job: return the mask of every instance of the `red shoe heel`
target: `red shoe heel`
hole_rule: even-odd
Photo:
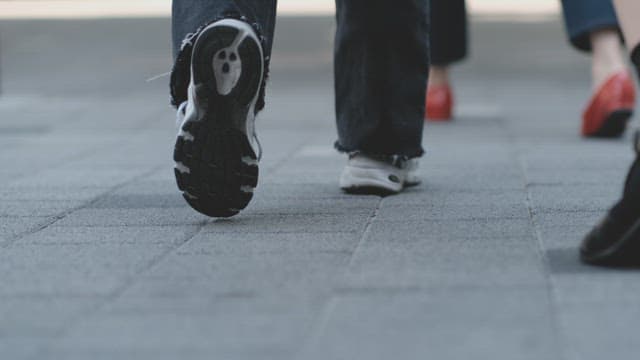
[[[453,94],[450,85],[437,86],[429,87],[427,91],[426,108],[426,114],[425,119],[431,121],[437,122],[450,121],[453,116]]]
[[[632,116],[635,106],[636,97],[634,84],[631,75],[625,71],[613,75],[601,86],[591,99],[583,115],[582,135],[586,137],[595,137],[612,138],[621,136],[624,132],[628,121]]]

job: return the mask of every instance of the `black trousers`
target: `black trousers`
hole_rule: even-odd
[[[431,51],[431,64],[439,66],[446,66],[458,61],[462,60],[468,55],[468,25],[465,0],[431,0],[431,11],[430,15],[431,29],[430,39]]]
[[[337,29],[335,39],[335,101],[338,136],[335,148],[344,152],[362,152],[366,154],[407,158],[419,157],[423,154],[422,143],[424,108],[429,66],[429,11],[428,0],[336,0],[337,14]],[[183,41],[189,43],[190,34],[203,25],[224,17],[234,16],[255,24],[264,39],[265,54],[270,54],[275,22],[276,0],[173,0],[173,34],[176,63],[172,78],[172,90],[174,104],[185,100],[189,74],[188,61],[182,61],[191,54],[184,54]]]

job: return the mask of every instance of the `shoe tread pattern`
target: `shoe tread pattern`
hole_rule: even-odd
[[[248,205],[253,196],[253,189],[257,186],[259,170],[257,164],[257,157],[245,132],[246,115],[260,85],[261,76],[259,72],[261,59],[260,50],[252,39],[246,37],[239,46],[239,55],[243,62],[242,73],[237,85],[229,95],[224,96],[217,93],[215,76],[211,65],[213,57],[218,50],[231,44],[239,32],[234,27],[213,27],[200,35],[206,38],[197,41],[194,51],[193,75],[196,86],[196,95],[204,111],[198,121],[188,121],[182,125],[182,131],[191,135],[190,139],[179,136],[176,142],[174,153],[174,160],[186,167],[189,171],[174,170],[177,184],[185,199],[195,210],[212,217],[230,217],[237,214]]]

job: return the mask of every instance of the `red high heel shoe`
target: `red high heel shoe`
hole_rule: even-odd
[[[452,119],[453,107],[454,102],[451,87],[448,85],[441,85],[429,87],[427,91],[426,110],[425,119],[432,121],[449,121]]]
[[[611,76],[598,90],[591,99],[583,115],[582,135],[586,137],[619,137],[624,133],[628,121],[632,116],[635,106],[635,88],[631,75],[626,71],[622,71]]]

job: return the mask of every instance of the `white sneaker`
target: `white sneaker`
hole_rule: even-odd
[[[188,90],[188,101],[180,105],[177,116],[180,128],[174,151],[175,173],[178,186],[187,202],[197,211],[213,217],[231,217],[246,207],[252,198],[258,177],[258,162],[261,150],[255,132],[255,110],[263,80],[264,58],[261,44],[252,27],[244,22],[232,19],[224,19],[208,26],[198,34],[192,49],[191,80]]]
[[[401,160],[393,161],[390,159],[379,159],[361,154],[351,155],[340,179],[340,188],[349,193],[370,194],[395,194],[400,192],[406,187],[418,185],[421,182],[415,172],[417,168],[417,160]]]

